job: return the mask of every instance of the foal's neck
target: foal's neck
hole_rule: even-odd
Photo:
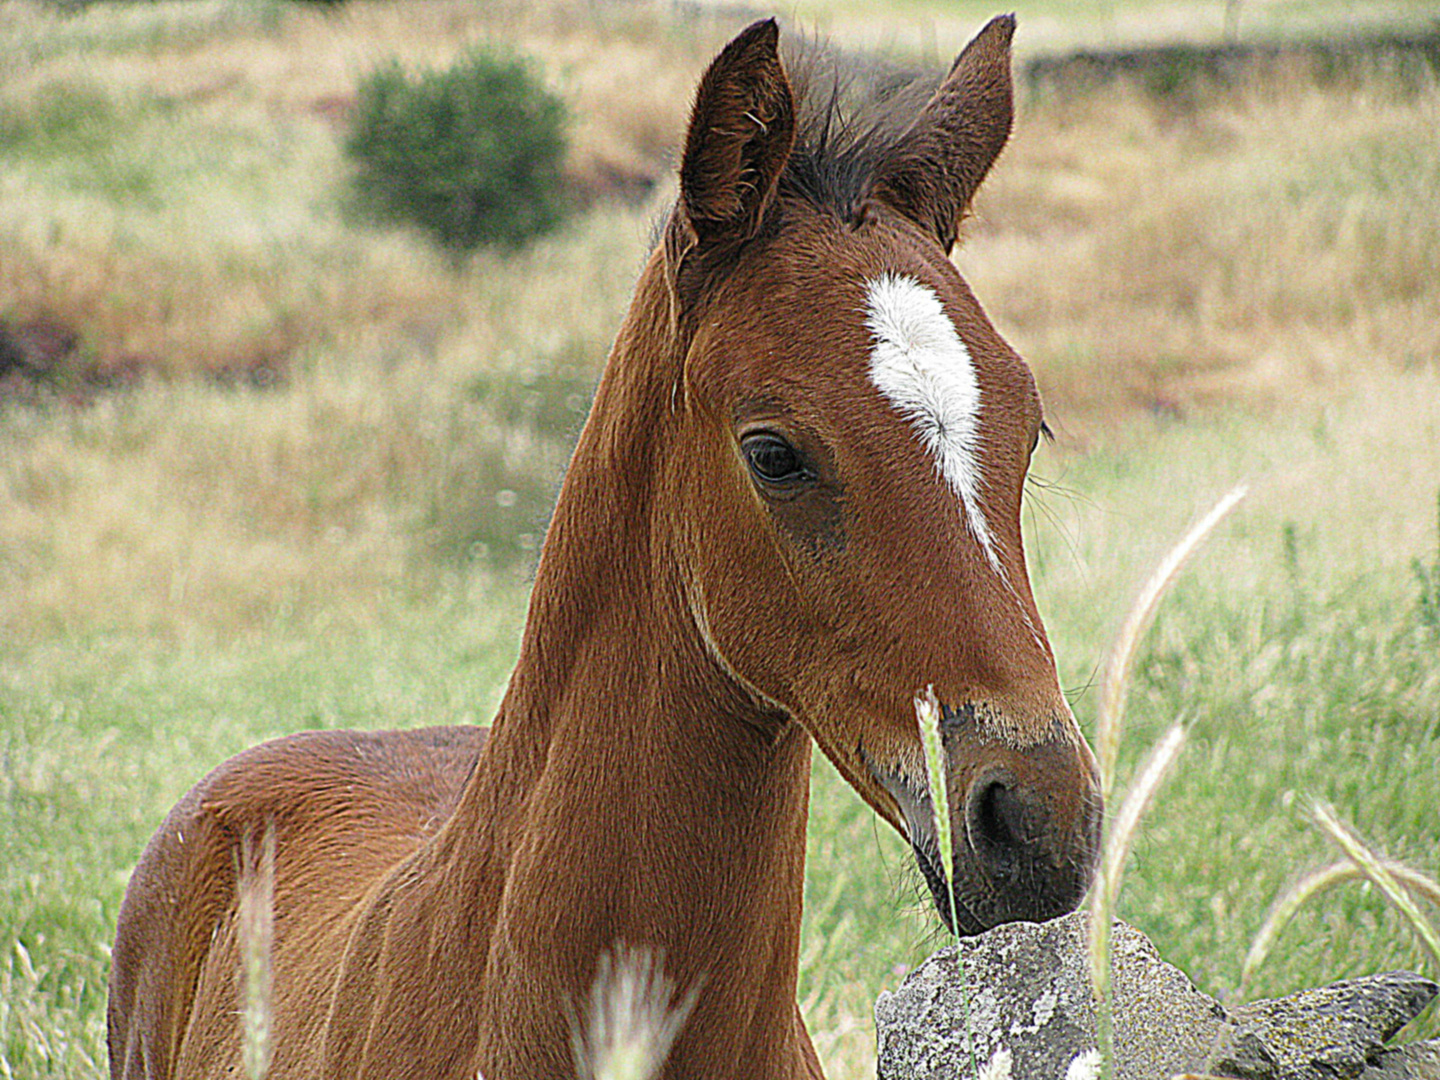
[[[617,419],[588,425],[561,494],[536,580],[521,658],[460,811],[472,840],[479,840],[470,887],[491,896],[493,916],[485,994],[504,1002],[507,1029],[554,1036],[575,1004],[587,1001],[600,955],[629,947],[657,954],[680,993],[697,991],[697,1003],[675,1047],[667,1073],[710,1076],[779,1075],[800,1058],[795,998],[810,753],[809,735],[742,689],[706,650],[667,552],[649,455],[666,450],[659,435],[671,403],[662,363],[626,352],[645,348],[631,328],[655,314],[632,312],[597,396],[596,416]],[[521,1041],[494,1059],[534,1070]],[[535,987],[563,987],[567,1002],[541,1001]]]

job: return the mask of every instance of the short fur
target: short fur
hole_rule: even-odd
[[[275,835],[271,1080],[572,1080],[571,1021],[608,952],[647,948],[694,1006],[662,1069],[666,1080],[796,1080],[821,1073],[795,1001],[811,750],[817,744],[870,806],[909,837],[929,877],[936,860],[912,702],[928,686],[945,705],[948,775],[955,816],[956,910],[939,909],[965,931],[1073,909],[1092,872],[1099,810],[1093,760],[1064,701],[1025,572],[1019,502],[1041,415],[1033,378],[989,323],[945,254],[957,218],[1008,132],[1008,21],[984,29],[945,84],[897,139],[841,140],[794,154],[796,106],[770,21],[746,29],[704,74],[687,135],[678,206],[639,282],[563,485],[537,571],[518,663],[490,730],[295,734],[224,762],[172,809],[139,861],[120,912],[112,973],[108,1036],[113,1078],[200,1079],[239,1074],[237,846],[268,829]],[[967,533],[959,503],[907,421],[869,381],[865,284],[890,272],[934,290],[972,359],[979,387],[984,509],[1006,573],[996,574]],[[783,441],[797,467],[776,477],[757,466],[755,440]]]

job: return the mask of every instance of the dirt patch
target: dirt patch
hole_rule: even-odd
[[[19,377],[43,378],[57,370],[66,358],[75,352],[78,345],[78,335],[70,328],[49,320],[38,320],[12,326],[0,321],[0,378]]]
[[[0,320],[0,405],[9,402],[35,403],[55,397],[75,405],[86,405],[100,394],[129,388],[149,377],[164,377],[166,366],[156,358],[137,355],[98,356],[85,346],[79,329],[54,318],[45,317],[11,322]],[[273,388],[283,382],[286,357],[279,354],[260,354],[215,365],[203,371],[206,380],[225,387]]]
[[[662,178],[659,170],[596,158],[570,164],[565,171],[565,180],[569,196],[582,209],[607,201],[633,206],[644,204]]]

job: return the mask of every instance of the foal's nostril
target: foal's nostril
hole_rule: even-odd
[[[1022,850],[1034,843],[1036,836],[1034,813],[1008,776],[991,776],[980,778],[971,785],[966,804],[966,825],[970,846],[980,860],[988,865],[998,876],[1014,875]]]
[[[1013,846],[1022,841],[1024,830],[1023,809],[1020,802],[1010,788],[999,782],[995,782],[986,786],[977,801],[976,824],[982,837],[998,846]]]

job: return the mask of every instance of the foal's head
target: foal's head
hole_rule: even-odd
[[[1012,123],[1011,18],[998,18],[967,47],[936,92],[896,121],[905,95],[893,96],[885,120],[846,119],[836,91],[819,105],[793,90],[777,53],[774,22],[753,24],[718,56],[700,84],[682,162],[680,199],[665,234],[662,254],[679,372],[671,404],[683,451],[667,463],[670,504],[681,508],[687,603],[710,653],[754,698],[801,723],[865,800],[909,838],[944,919],[972,934],[1004,921],[1055,916],[1076,906],[1093,870],[1099,809],[1093,758],[1058,687],[1055,664],[1029,586],[1019,524],[1024,480],[1043,424],[1040,402],[1030,370],[994,329],[948,257],[962,214],[1005,142]],[[913,703],[930,686],[941,703],[954,822],[957,911],[946,900]]]

